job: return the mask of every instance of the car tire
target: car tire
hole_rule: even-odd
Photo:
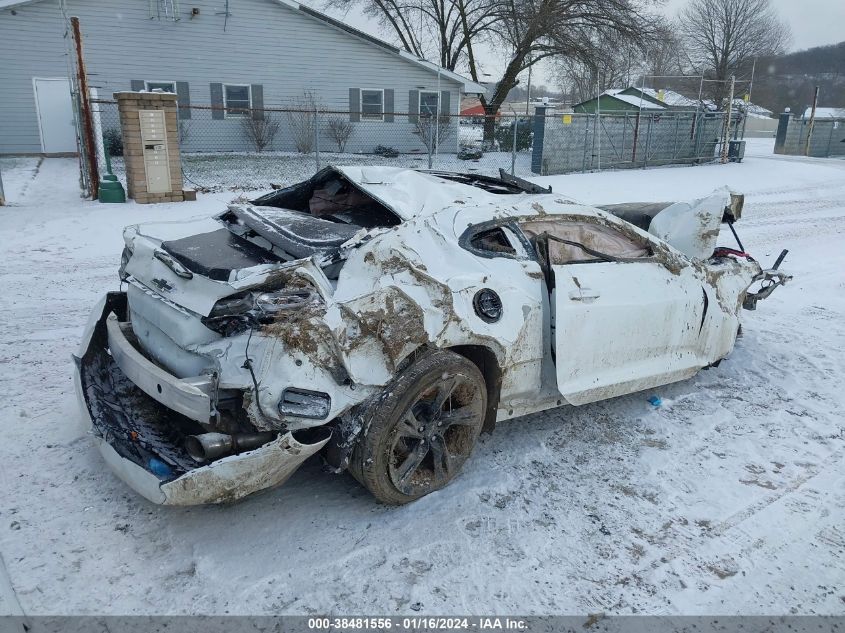
[[[403,371],[385,388],[383,396],[375,399],[363,414],[364,430],[354,450],[349,467],[351,474],[381,502],[393,505],[405,504],[444,487],[455,478],[470,455],[483,426],[487,403],[487,391],[484,377],[474,363],[454,352],[437,351],[422,355]]]

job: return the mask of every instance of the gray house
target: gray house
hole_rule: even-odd
[[[0,154],[56,154],[77,152],[72,97],[75,52],[69,30],[69,16],[80,17],[89,82],[102,100],[121,90],[161,89],[178,93],[180,123],[185,131],[183,146],[186,151],[243,151],[251,148],[244,134],[244,117],[278,119],[281,129],[269,150],[293,150],[292,126],[290,114],[263,110],[303,105],[307,93],[320,107],[354,123],[346,151],[367,152],[381,143],[407,152],[423,149],[419,134],[414,134],[420,114],[458,114],[461,94],[483,92],[483,87],[291,0],[0,0]],[[457,122],[441,141],[441,152],[457,146]],[[104,130],[117,124],[107,106],[102,106],[101,126]]]

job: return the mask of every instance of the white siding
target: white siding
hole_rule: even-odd
[[[104,98],[119,90],[129,90],[132,79],[188,81],[191,104],[210,104],[210,83],[263,84],[265,107],[283,106],[306,90],[312,91],[324,106],[345,110],[349,107],[349,87],[394,88],[396,112],[408,111],[409,89],[437,89],[437,75],[385,49],[272,0],[229,0],[230,14],[224,32],[223,0],[194,0],[180,3],[183,14],[178,22],[150,19],[148,0],[66,0],[67,14],[80,17],[90,82]],[[40,152],[40,146],[31,77],[66,76],[70,38],[64,39],[65,27],[57,0],[43,0],[0,13],[0,153]],[[222,149],[238,136],[236,120],[209,121],[203,114],[191,122],[191,144],[204,137],[219,137]],[[383,141],[363,123],[357,124],[355,151],[365,151]],[[451,91],[451,112],[457,113],[460,92],[458,83],[441,78],[441,89]],[[396,123],[377,123],[379,130],[394,134],[387,126],[394,125],[407,135],[411,131],[406,117],[396,117]],[[189,17],[193,6],[200,10],[198,17]]]

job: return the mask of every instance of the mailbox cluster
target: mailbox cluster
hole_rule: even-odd
[[[139,203],[184,201],[177,121],[176,95],[168,93],[148,92],[120,92],[113,94],[118,103],[123,143],[128,196]]]

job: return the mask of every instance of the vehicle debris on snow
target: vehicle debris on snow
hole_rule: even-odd
[[[734,347],[741,307],[751,308],[790,278],[776,266],[765,271],[745,250],[715,246],[721,224],[740,220],[743,198],[724,189],[690,202],[586,206],[520,179],[378,167],[328,167],[306,181],[229,208],[214,218],[190,222],[154,223],[127,227],[119,275],[127,290],[108,293],[94,309],[76,357],[76,385],[105,462],[136,491],[155,503],[179,505],[227,502],[282,483],[308,458],[318,453],[336,470],[348,470],[384,503],[405,503],[444,486],[460,471],[482,430],[491,430],[497,421],[567,404],[580,405],[689,378],[726,357]]]

